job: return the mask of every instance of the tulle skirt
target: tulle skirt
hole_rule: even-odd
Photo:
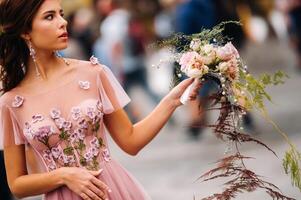
[[[108,194],[110,200],[149,200],[151,199],[144,190],[140,184],[132,175],[128,173],[126,169],[124,168],[118,163],[112,159],[111,161],[107,162],[103,162],[101,167],[104,171],[97,177],[102,181],[107,185],[108,185],[112,192]],[[82,198],[73,192],[65,186],[57,189],[44,195],[44,200],[81,200]]]

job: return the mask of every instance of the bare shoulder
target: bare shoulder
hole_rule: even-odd
[[[82,72],[99,73],[105,68],[106,68],[106,66],[100,63],[96,57],[92,56],[88,61],[85,60],[69,59],[68,60],[70,63],[72,65]]]
[[[0,98],[0,107],[5,106],[6,104],[6,106],[10,105],[11,101],[12,103],[15,96],[16,96],[14,92],[14,89],[11,90],[2,94]]]

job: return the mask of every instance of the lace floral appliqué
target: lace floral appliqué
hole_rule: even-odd
[[[21,106],[22,106],[22,105],[24,101],[24,97],[20,96],[21,95],[16,95],[13,102],[12,103],[12,107],[17,108]]]
[[[76,121],[81,117],[81,111],[80,107],[73,107],[71,110],[71,115],[73,120]]]
[[[80,88],[85,89],[83,90],[88,90],[90,87],[90,82],[88,81],[79,81],[79,84]]]
[[[98,58],[94,57],[96,56],[91,56],[90,59],[91,64],[96,65],[100,64],[99,63]]]
[[[50,111],[50,115],[52,119],[55,119],[60,118],[61,113],[60,110],[59,110],[55,108],[54,108]]]
[[[24,134],[27,139],[37,141],[45,145],[46,149],[42,151],[42,156],[45,163],[50,171],[63,166],[77,166],[79,165],[90,170],[95,170],[99,169],[100,156],[104,162],[109,162],[111,158],[108,150],[103,140],[99,135],[98,132],[101,126],[101,122],[103,119],[103,106],[100,100],[98,100],[93,103],[95,105],[90,105],[82,107],[80,106],[75,106],[70,109],[70,120],[64,118],[62,115],[60,110],[56,108],[51,108],[48,119],[53,120],[53,125],[43,125],[37,122],[42,122],[46,118],[40,114],[33,115],[30,123],[25,123]],[[58,138],[59,142],[53,144],[51,136],[56,135],[54,138]]]
[[[32,117],[32,123],[35,123],[40,122],[44,120],[44,117],[42,115],[38,114],[37,114],[33,116]]]

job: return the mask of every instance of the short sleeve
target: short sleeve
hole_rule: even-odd
[[[122,108],[127,105],[130,101],[130,99],[112,72],[107,66],[101,65],[101,69],[97,77],[97,85],[100,97],[103,105],[103,109],[105,114],[109,114]]]
[[[18,145],[25,144],[25,140],[24,135],[23,135],[19,125],[13,113],[8,106],[4,105],[1,105],[0,108],[0,139],[2,147],[13,145]]]

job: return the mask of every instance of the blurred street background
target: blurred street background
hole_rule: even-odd
[[[280,69],[287,73],[290,77],[283,85],[267,88],[274,102],[267,104],[267,109],[271,117],[295,144],[301,152],[301,88],[301,0],[143,0],[63,0],[63,6],[69,23],[70,43],[69,48],[62,52],[67,57],[88,60],[91,55],[98,57],[99,61],[110,68],[133,100],[126,109],[134,123],[148,114],[169,90],[174,71],[173,63],[163,62],[172,55],[165,49],[158,50],[151,47],[156,41],[170,37],[173,33],[180,32],[187,34],[199,32],[203,28],[210,28],[222,21],[237,20],[242,23],[243,27],[231,26],[226,27],[225,34],[233,38],[233,42],[240,52],[241,56],[248,65],[250,73],[257,75],[261,73],[272,73]],[[222,192],[222,181],[201,182],[197,180],[199,176],[210,169],[214,168],[214,163],[224,155],[227,145],[216,138],[211,129],[203,128],[191,128],[192,125],[208,122],[215,122],[217,115],[213,111],[201,116],[197,114],[195,104],[189,104],[178,109],[168,123],[156,138],[135,157],[128,156],[124,153],[111,141],[111,154],[136,177],[154,200],[187,200],[198,199],[217,192]],[[263,141],[277,153],[278,158],[262,147],[255,144],[243,145],[241,152],[247,156],[252,156],[256,158],[247,162],[248,166],[267,180],[278,186],[285,195],[301,200],[301,192],[291,185],[289,176],[285,175],[282,165],[282,160],[284,153],[288,146],[280,135],[271,125],[256,112],[251,112],[245,119],[245,129],[253,136]],[[263,190],[238,196],[237,199],[246,200],[260,200],[271,199]],[[158,68],[152,66],[159,64],[161,59],[162,65]],[[41,199],[38,197],[29,199]]]

